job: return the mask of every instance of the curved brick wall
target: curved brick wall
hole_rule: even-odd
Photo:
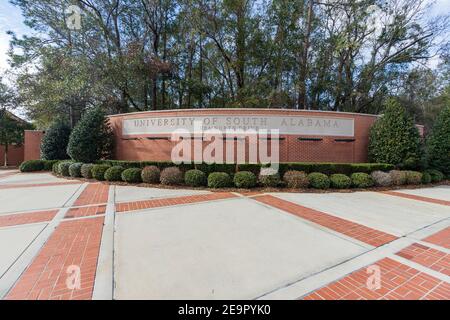
[[[152,125],[156,124],[177,126],[178,119],[197,117],[207,117],[209,122],[220,117],[219,122],[232,122],[237,118],[237,123],[244,118],[253,119],[260,124],[265,124],[268,117],[271,125],[280,121],[295,123],[287,129],[280,128],[280,162],[366,162],[369,130],[378,116],[371,115],[333,112],[294,110],[264,109],[197,109],[195,110],[182,110],[154,111],[114,115],[109,117],[116,139],[116,145],[115,158],[119,160],[160,161],[170,161],[172,148],[178,143],[169,140],[170,134],[161,132],[163,130]],[[306,129],[295,127],[300,121],[307,126],[308,122],[316,123],[320,130],[321,125],[329,127],[326,135],[304,133]],[[139,130],[128,130],[129,125],[137,126],[146,125],[145,132],[138,133]],[[338,128],[341,121],[345,129],[339,129],[339,134],[333,135],[333,122]],[[244,141],[235,141],[234,144],[245,142],[248,151],[248,139]],[[350,122],[353,127],[350,134]],[[203,142],[204,147],[210,142]],[[122,130],[125,122],[125,132]],[[300,128],[297,133],[296,128]]]

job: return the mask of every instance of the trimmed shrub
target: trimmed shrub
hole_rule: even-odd
[[[81,167],[81,176],[87,179],[92,179],[92,169],[94,165],[92,164],[83,164]]]
[[[66,151],[69,140],[71,129],[69,125],[65,121],[57,120],[47,129],[43,137],[41,147],[41,155],[42,159],[49,160],[60,160],[69,158]]]
[[[40,160],[27,160],[29,161],[22,162],[22,163],[19,168],[20,171],[23,172],[27,172],[42,171],[44,168],[44,161]]]
[[[255,187],[257,183],[257,179],[255,174],[249,171],[241,171],[236,173],[233,179],[234,185],[238,188],[243,188],[247,189]]]
[[[431,175],[427,172],[423,172],[422,175],[422,184],[428,184],[432,182],[432,180]]]
[[[84,164],[80,163],[72,163],[69,167],[69,175],[72,177],[81,177],[81,166]]]
[[[69,167],[74,163],[71,161],[61,161],[63,162],[59,162],[58,169],[58,174],[59,174],[66,177],[70,176]]]
[[[93,165],[91,169],[92,178],[93,178],[99,181],[103,181],[105,178],[105,172],[111,167],[107,165],[103,165],[99,164],[101,165]]]
[[[415,171],[406,171],[407,183],[408,184],[414,185],[418,185],[422,183],[422,173]]]
[[[373,180],[375,185],[378,186],[383,187],[387,187],[392,186],[393,183],[392,178],[390,174],[382,171],[376,171],[371,173],[371,176]]]
[[[161,172],[160,179],[161,184],[166,185],[179,185],[183,183],[183,174],[181,170],[177,167],[169,167],[167,168],[166,168]]]
[[[393,170],[389,172],[392,182],[393,185],[398,186],[406,184],[407,180],[407,176],[405,171]]]
[[[59,161],[55,162],[52,166],[52,173],[56,175],[60,174],[59,173]]]
[[[105,114],[99,107],[86,112],[71,133],[67,149],[68,153],[73,160],[86,163],[93,162],[103,158],[107,158],[111,155],[113,143],[113,133]]]
[[[291,170],[286,172],[283,176],[283,180],[288,188],[294,188],[292,189],[303,188],[307,188],[309,185],[309,180],[307,175],[305,172],[293,170]]]
[[[215,172],[210,174],[209,175],[207,180],[208,184],[208,187],[213,188],[223,188],[228,187],[230,186],[232,181],[229,174],[228,174],[224,172]]]
[[[160,170],[157,166],[151,165],[153,166],[145,166],[142,170],[141,177],[143,182],[146,183],[156,184],[160,182]]]
[[[43,166],[43,171],[53,171],[53,165],[54,165],[60,161],[58,160],[43,160],[44,168]]]
[[[276,187],[280,184],[281,180],[278,171],[275,170],[271,168],[261,168],[258,180],[261,185],[265,187]]]
[[[142,182],[142,180],[141,176],[142,170],[139,168],[131,168],[124,170],[121,175],[121,177],[124,182],[133,183],[138,183]]]
[[[433,127],[429,136],[426,142],[426,156],[428,163],[431,168],[436,169],[447,175],[450,175],[450,106],[445,106],[442,110],[434,123]]]
[[[186,184],[190,186],[195,187],[205,186],[207,182],[207,178],[205,173],[201,171],[196,169],[191,169],[193,170],[188,170],[185,174],[184,179]]]
[[[123,167],[119,166],[115,166],[108,168],[105,172],[104,177],[106,181],[121,181],[122,179],[122,173],[125,169]]]
[[[428,170],[425,171],[431,176],[431,182],[435,183],[436,182],[441,182],[445,177],[443,173],[438,170],[432,169]]]
[[[351,178],[346,175],[342,174],[334,174],[330,176],[330,184],[332,188],[339,189],[347,189],[351,187],[352,183],[352,182]]]
[[[375,123],[371,128],[369,142],[369,157],[370,161],[377,162],[388,163],[401,166],[401,167],[413,169],[419,165],[421,157],[421,140],[419,132],[412,119],[408,114],[405,108],[394,99],[390,99],[385,106],[384,115],[379,119]]]
[[[330,180],[326,174],[315,172],[310,174],[309,173],[308,177],[310,184],[311,187],[317,189],[328,189],[330,186]]]
[[[372,178],[369,174],[365,173],[355,173],[351,175],[352,186],[353,186],[357,188],[365,188],[372,187],[374,184],[374,182]]]

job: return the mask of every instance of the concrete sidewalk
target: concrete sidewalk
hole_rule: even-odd
[[[450,206],[445,205],[450,198],[449,186],[397,191],[392,194],[373,192],[311,194],[279,193],[258,195],[188,190],[111,186],[98,183],[84,183],[57,178],[47,173],[22,174],[15,172],[3,177],[0,172],[0,297],[6,299],[275,299],[450,299]],[[374,266],[380,269],[381,289],[367,288],[368,268]]]

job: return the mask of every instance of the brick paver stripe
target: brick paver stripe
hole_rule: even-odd
[[[77,208],[72,208],[66,213],[65,218],[77,218],[97,215],[104,214],[106,210],[106,205],[102,205],[100,206],[93,206]]]
[[[445,254],[447,253],[416,243],[415,243],[410,246],[404,249],[397,253],[397,255],[409,260],[417,263],[434,270],[444,274],[450,277],[450,254]]]
[[[386,244],[398,238],[385,232],[384,232],[373,229],[357,223],[353,222],[322,212],[309,208],[269,195],[252,197],[252,198],[260,202],[282,210],[318,224],[368,244],[377,247]]]
[[[21,213],[6,215],[0,215],[0,227],[4,227],[18,225],[50,221],[52,220],[58,211],[59,210],[51,210],[49,211],[44,211],[25,213]]]
[[[83,191],[77,200],[75,201],[74,206],[81,206],[86,205],[106,203],[108,200],[109,185],[98,183],[92,183],[87,186]]]
[[[368,272],[368,268],[362,268],[339,280],[319,289],[303,298],[305,300],[446,300],[450,299],[450,284],[410,267],[388,258],[385,258],[373,264],[380,268],[381,275],[380,280],[380,288],[372,290],[368,288],[367,283],[372,284],[370,277],[374,276],[373,270]]]
[[[81,182],[77,181],[71,181],[67,182],[60,182],[44,183],[24,184],[16,184],[0,185],[0,189],[7,189],[24,188],[43,187],[48,187],[64,185],[68,185],[81,184]]]
[[[450,227],[447,227],[447,228],[436,233],[424,239],[422,240],[445,248],[450,249]]]
[[[62,222],[55,230],[32,263],[17,282],[6,298],[10,300],[61,300],[81,300],[92,299],[93,290],[104,219],[103,217],[96,217]],[[78,266],[80,271],[80,285],[77,289],[76,269],[69,269],[70,266]]]
[[[381,193],[393,196],[395,196],[410,199],[425,202],[443,205],[450,206],[450,201],[421,196],[403,193],[402,192],[390,191],[385,191],[381,192]]]
[[[178,197],[172,198],[166,198],[149,200],[130,202],[116,204],[116,211],[119,212],[132,211],[153,208],[170,206],[184,204],[189,204],[208,201],[218,200],[232,198],[236,198],[237,196],[231,193],[227,192],[217,192],[217,193],[197,195],[185,196]]]

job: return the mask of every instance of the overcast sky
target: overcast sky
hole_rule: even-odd
[[[7,52],[9,47],[9,43],[10,37],[5,33],[9,30],[13,31],[19,36],[24,34],[28,34],[31,32],[23,23],[23,18],[19,9],[16,7],[10,4],[8,0],[0,0],[0,73],[8,68],[8,59]],[[450,12],[450,0],[437,0],[430,14],[431,16],[439,14],[445,14],[446,12]]]

